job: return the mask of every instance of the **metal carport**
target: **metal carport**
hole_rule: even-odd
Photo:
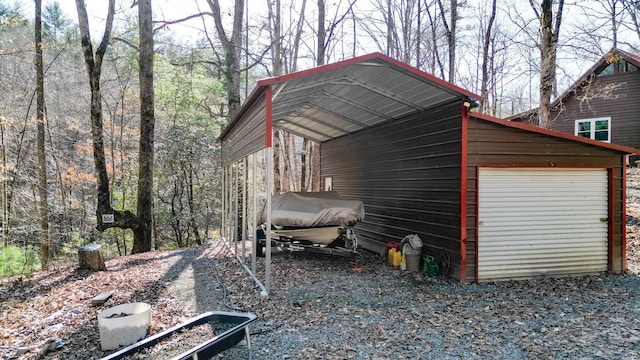
[[[234,253],[265,293],[269,293],[271,278],[271,249],[269,240],[267,244],[263,285],[257,275],[254,250],[250,268],[246,265],[245,240],[252,238],[255,244],[257,223],[257,175],[256,166],[258,153],[262,152],[265,162],[264,197],[267,208],[271,208],[271,192],[273,180],[273,160],[272,137],[273,129],[282,129],[305,138],[321,143],[363,131],[391,121],[427,111],[449,103],[469,102],[478,96],[401,62],[379,53],[374,53],[282,76],[260,80],[238,114],[224,130],[220,137],[223,169],[222,220],[221,237],[225,242],[235,242]],[[252,180],[249,179],[249,158],[252,165]],[[270,229],[271,221],[268,214],[265,228]],[[241,254],[238,245],[241,241],[242,245]]]

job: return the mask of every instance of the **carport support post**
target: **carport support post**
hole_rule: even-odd
[[[257,226],[258,222],[257,215],[258,217],[257,206],[257,184],[256,186],[257,178],[256,172],[257,168],[257,152],[252,155],[252,216],[252,232],[253,230],[252,238],[251,273],[255,276],[257,271],[256,266],[256,257],[257,247],[259,246],[257,238]]]
[[[225,225],[225,207],[226,205],[225,200],[226,192],[225,175],[226,169],[223,165],[221,177],[221,208],[220,217],[221,215],[220,224],[220,236],[221,240],[225,240],[225,231],[224,233]]]
[[[227,203],[225,215],[227,219],[225,232],[226,234],[226,241],[229,245],[231,244],[232,230],[232,208],[233,210],[232,203],[232,190],[233,186],[232,181],[232,170],[234,164],[230,163],[226,170],[226,178],[227,190],[226,195],[227,199]]]
[[[238,189],[240,184],[240,164],[237,160],[235,164],[233,191],[234,217],[234,221],[233,223],[234,227],[233,231],[234,235],[233,237],[234,241],[234,252],[236,256],[238,253],[238,242],[240,238],[241,234],[238,230],[240,212],[239,205],[240,198],[238,193]]]
[[[241,236],[242,244],[242,256],[243,262],[246,262],[246,241],[248,232],[247,229],[247,217],[249,213],[247,208],[248,202],[247,196],[248,186],[248,161],[247,157],[244,157],[242,165],[243,169],[242,170],[242,238]]]
[[[266,153],[266,168],[267,172],[266,197],[266,202],[265,206],[267,210],[266,229],[265,228],[266,242],[265,275],[265,286],[267,295],[270,291],[271,277],[271,208],[273,185],[274,170],[273,167],[273,147],[272,108],[273,92],[271,86],[266,87],[265,100],[265,123],[266,127],[265,132],[266,137],[265,141]]]
[[[221,229],[221,234],[224,242],[228,242],[229,240],[230,203],[229,198],[230,189],[229,182],[229,166],[223,167],[223,195],[222,193],[223,200],[222,213],[223,225]]]

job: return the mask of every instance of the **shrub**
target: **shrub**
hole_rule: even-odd
[[[0,248],[0,276],[5,277],[23,274],[39,269],[40,265],[40,259],[35,247],[31,246],[24,248],[13,245],[10,245],[5,248]]]

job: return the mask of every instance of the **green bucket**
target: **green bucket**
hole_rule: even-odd
[[[439,275],[440,270],[438,264],[436,260],[433,256],[429,255],[423,257],[423,270],[427,275],[427,276],[431,277]]]

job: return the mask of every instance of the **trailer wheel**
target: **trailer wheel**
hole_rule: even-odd
[[[256,252],[256,256],[259,257],[265,257],[266,235],[264,231],[264,230],[259,228],[257,231]]]
[[[256,256],[259,257],[265,257],[265,244],[262,243],[262,241],[258,241],[256,245]]]

